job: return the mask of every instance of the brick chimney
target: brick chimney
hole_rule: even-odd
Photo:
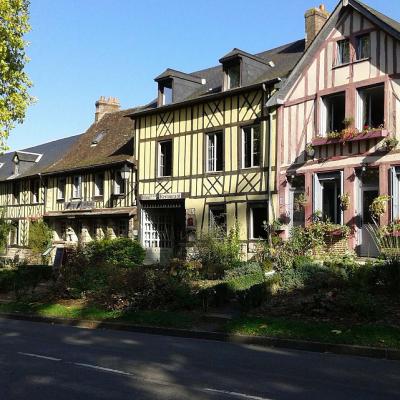
[[[96,109],[95,116],[95,122],[97,122],[107,113],[118,111],[120,108],[120,103],[118,99],[113,97],[110,97],[106,98],[105,96],[101,96],[96,102],[95,105]]]
[[[318,8],[316,7],[308,10],[305,14],[305,22],[306,44],[306,48],[308,47],[325,23],[329,16],[329,12],[328,12],[322,3]]]

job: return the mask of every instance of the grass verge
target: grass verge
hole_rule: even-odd
[[[225,327],[225,331],[230,334],[235,334],[265,336],[289,339],[296,339],[321,342],[324,343],[343,344],[400,349],[400,329],[389,326],[374,324],[354,325],[350,327],[341,326],[336,324],[320,322],[291,320],[278,318],[254,317],[245,317],[235,319],[227,323]]]
[[[16,313],[34,315],[45,317],[53,317],[75,319],[80,319],[115,322],[122,322],[131,324],[164,327],[169,327],[185,329],[190,328],[194,325],[196,316],[190,314],[165,311],[134,311],[126,312],[105,310],[91,305],[65,305],[57,303],[16,303],[0,304],[0,313]]]

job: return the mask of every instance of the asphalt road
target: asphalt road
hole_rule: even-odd
[[[364,399],[400,399],[400,362],[278,349],[194,339],[179,338],[106,330],[92,330],[30,322],[0,319],[0,400],[19,399],[39,400],[140,399],[150,400],[213,399],[264,400],[277,399]]]

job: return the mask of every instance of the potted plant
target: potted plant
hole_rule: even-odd
[[[312,147],[312,143],[308,143],[305,148],[305,151],[308,157],[310,158],[314,158],[315,154],[315,150],[313,146]]]
[[[380,195],[374,199],[369,207],[369,211],[371,212],[372,216],[375,220],[378,220],[380,216],[384,214],[386,211],[386,207],[387,203],[391,198],[391,196],[387,195]]]
[[[398,139],[392,136],[389,136],[385,138],[383,145],[383,149],[387,151],[391,151],[391,150],[395,149],[398,144]]]
[[[340,206],[342,210],[347,210],[349,208],[350,204],[350,197],[349,193],[345,193],[339,196]]]
[[[295,211],[300,211],[304,209],[308,202],[308,200],[305,194],[303,193],[301,193],[295,198],[294,203],[294,207]]]

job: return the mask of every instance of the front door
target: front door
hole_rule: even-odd
[[[373,201],[379,194],[378,188],[368,188],[362,187],[360,195],[361,211],[360,219],[361,231],[360,256],[365,257],[377,257],[379,253],[377,246],[372,233],[375,227],[369,208]]]
[[[161,263],[162,264],[166,263],[173,255],[174,234],[173,225],[174,215],[172,210],[148,209],[142,209],[142,243],[146,251],[145,264]]]

